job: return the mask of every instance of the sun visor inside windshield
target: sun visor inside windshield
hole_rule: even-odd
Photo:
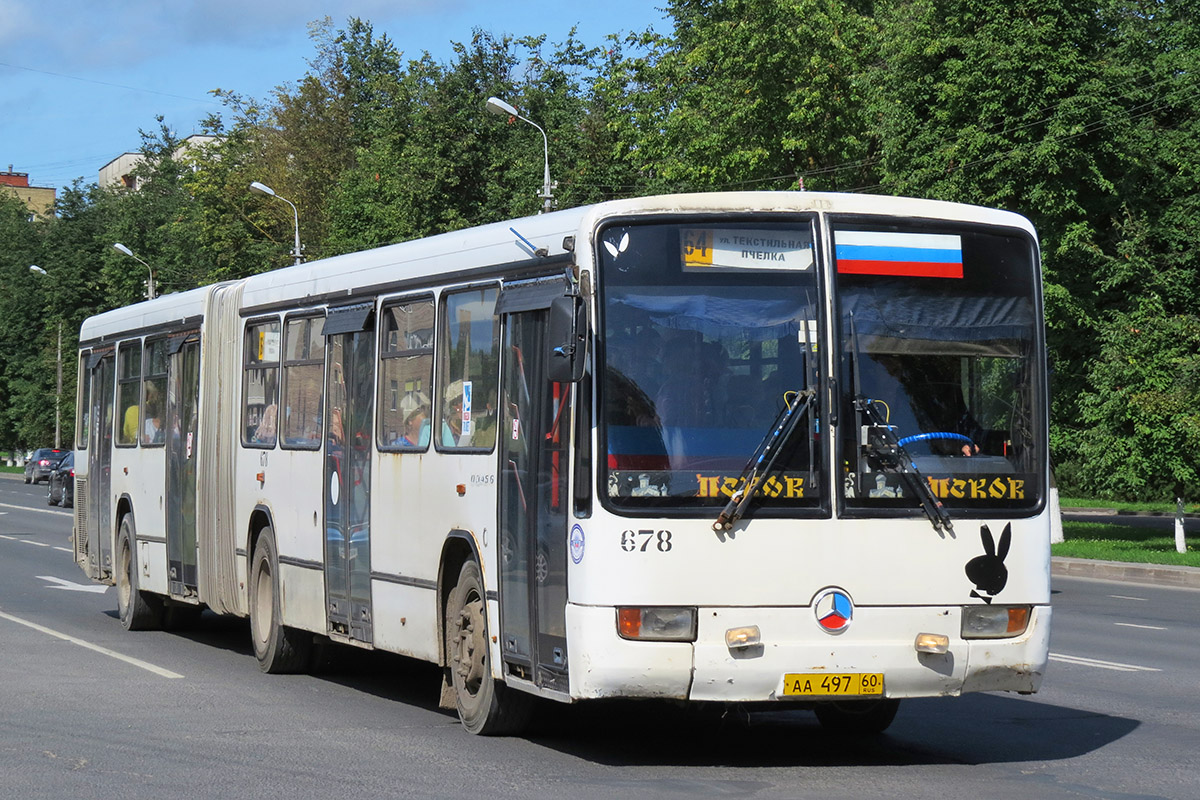
[[[842,293],[841,301],[844,316],[853,313],[859,347],[871,352],[982,355],[1017,355],[1031,343],[1034,335],[1033,313],[1028,298],[931,295],[911,294],[900,296],[888,293],[854,289]],[[843,331],[847,350],[855,347],[848,330]]]
[[[654,324],[664,328],[696,331],[717,340],[730,330],[742,332],[760,341],[797,335],[812,314],[794,299],[768,300],[760,296],[751,298],[721,297],[698,293],[661,295],[641,294],[625,294],[611,299],[610,308],[615,309],[623,307],[647,313]]]

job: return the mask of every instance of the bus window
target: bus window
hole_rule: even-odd
[[[77,404],[76,447],[80,450],[87,450],[89,439],[91,378],[91,374],[87,367],[91,353],[90,349],[80,352],[78,377],[79,397]]]
[[[1036,310],[1037,266],[1033,241],[1024,235],[946,227],[933,228],[911,224],[886,226],[842,225],[834,230],[843,390],[840,438],[843,491],[847,508],[912,509],[924,482],[946,507],[1005,510],[1034,509],[1039,504],[1045,454],[1039,443],[1038,326]],[[888,452],[902,446],[920,475],[915,480],[896,469]]]
[[[243,397],[243,444],[255,447],[274,447],[277,437],[278,395],[278,379],[280,352],[280,323],[276,320],[247,324],[245,342]]]
[[[426,450],[431,439],[432,419],[432,401],[434,306],[432,297],[386,307],[383,314],[379,397],[379,419],[378,440],[380,449]]]
[[[745,468],[785,407],[816,386],[819,362],[816,264],[811,221],[709,225],[635,225],[611,227],[601,232],[601,267],[603,271],[602,339],[599,368],[605,460],[600,486],[607,505],[626,512],[669,508],[671,512],[716,513],[742,485]],[[817,405],[812,404],[755,494],[757,513],[774,514],[817,508],[823,495]]]
[[[145,349],[142,409],[141,442],[142,446],[163,444],[165,440],[163,425],[166,396],[167,370],[167,339],[159,339],[146,343]]]
[[[118,359],[119,363],[118,370],[118,411],[120,423],[117,432],[117,446],[135,447],[138,440],[139,418],[139,408],[142,373],[141,366],[142,344],[140,340],[120,344]]]
[[[284,398],[283,447],[298,449],[319,449],[321,443],[320,414],[323,398],[323,374],[325,351],[325,337],[321,334],[324,317],[289,318],[286,322],[284,341]]]
[[[439,397],[440,403],[436,441],[439,449],[491,450],[495,443],[499,356],[499,318],[494,312],[499,290],[491,286],[443,294],[439,359]]]

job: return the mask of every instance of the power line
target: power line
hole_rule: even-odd
[[[178,99],[217,105],[223,105],[218,101],[208,98],[202,99],[149,89],[108,82],[18,65],[0,62],[0,67],[5,67],[88,83]]]

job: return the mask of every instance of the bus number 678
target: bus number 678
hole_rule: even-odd
[[[672,548],[672,535],[670,531],[664,530],[655,531],[651,530],[627,530],[622,533],[621,546],[625,552],[647,552],[653,542],[659,552],[669,552]]]

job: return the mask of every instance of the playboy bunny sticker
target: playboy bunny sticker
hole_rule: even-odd
[[[1003,590],[1007,582],[1008,573],[1004,563],[1011,541],[1011,522],[1004,527],[997,547],[990,530],[986,524],[981,526],[981,538],[985,553],[968,561],[965,568],[966,576],[977,588],[971,592],[971,597],[982,599],[986,603],[990,604],[993,598]]]

